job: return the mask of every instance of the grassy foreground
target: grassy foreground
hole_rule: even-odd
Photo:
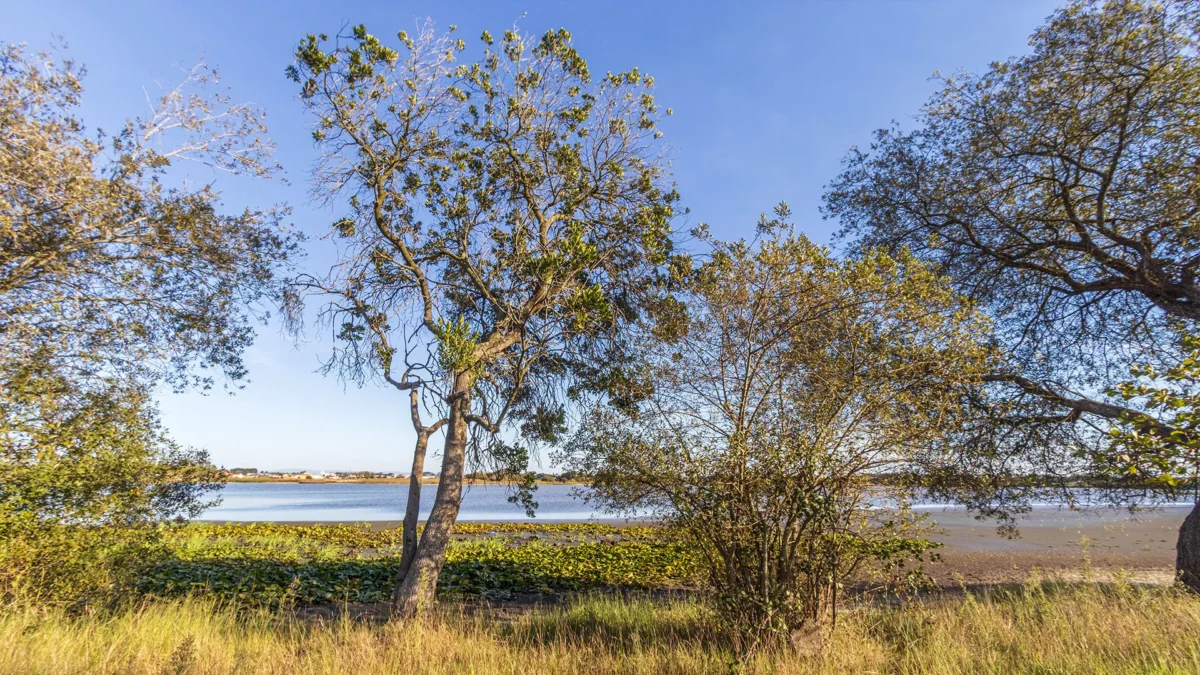
[[[791,647],[759,655],[739,666],[716,634],[712,616],[701,604],[682,600],[663,603],[598,596],[584,597],[564,608],[536,610],[506,621],[489,614],[449,611],[418,624],[384,625],[346,619],[302,619],[278,611],[235,609],[197,598],[157,602],[117,615],[72,618],[58,613],[18,612],[0,616],[0,673],[707,673],[711,672],[792,673],[896,672],[901,673],[1200,673],[1200,600],[1170,589],[1133,587],[1127,584],[1067,586],[1030,582],[1022,589],[912,603],[899,608],[877,607],[844,612],[837,628],[825,635],[807,636]]]

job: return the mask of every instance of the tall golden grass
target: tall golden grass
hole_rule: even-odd
[[[0,616],[0,673],[481,673],[985,673],[1200,673],[1200,599],[1172,589],[1136,587],[1119,579],[1113,584],[1048,584],[1033,580],[1022,588],[936,598],[894,606],[868,606],[844,612],[835,630],[799,637],[793,645],[757,654],[739,664],[720,638],[708,609],[687,599],[665,602],[597,596],[580,599],[563,608],[535,610],[506,620],[488,612],[470,614],[448,611],[420,623],[389,625],[341,618],[318,620],[256,610],[224,608],[202,599],[155,603],[121,613],[83,617],[33,611],[12,611]]]

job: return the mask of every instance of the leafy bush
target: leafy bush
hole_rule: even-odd
[[[839,261],[783,223],[788,208],[779,206],[777,220],[762,219],[755,242],[712,242],[712,259],[691,273],[687,283],[688,316],[667,316],[647,339],[636,370],[648,381],[644,401],[595,410],[565,451],[564,462],[594,477],[593,493],[605,506],[619,512],[651,511],[673,523],[704,556],[719,617],[747,652],[812,623],[834,618],[842,581],[860,569],[912,581],[903,565],[935,546],[920,539],[920,523],[905,512],[903,501],[885,513],[871,508],[876,474],[911,472],[923,447],[936,445],[960,418],[964,391],[982,374],[989,352],[980,342],[984,321],[929,268],[905,253],[873,252],[857,260]]]
[[[206,464],[204,454],[181,449],[163,434],[145,389],[120,381],[87,388],[54,370],[36,353],[26,364],[8,364],[0,373],[0,512],[0,600],[77,606],[112,597],[131,584],[140,566],[164,551],[159,522],[197,514],[206,504],[201,497],[216,486],[216,471]]]

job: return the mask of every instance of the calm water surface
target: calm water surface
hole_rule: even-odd
[[[229,483],[220,493],[223,502],[201,515],[201,520],[250,521],[339,521],[346,522],[395,521],[403,519],[408,492],[408,484],[371,484]],[[510,491],[503,485],[465,486],[459,521],[522,521],[529,520],[522,508],[507,502]],[[581,521],[602,515],[574,495],[577,485],[545,485],[538,488],[535,499],[539,504],[536,520]],[[438,485],[424,485],[421,492],[421,519],[430,513]]]
[[[408,484],[370,484],[230,483],[220,493],[223,502],[202,514],[200,520],[285,522],[292,521],[357,522],[402,520],[408,492]],[[530,521],[523,510],[505,499],[511,492],[503,485],[477,485],[465,487],[459,521]],[[539,504],[535,521],[583,521],[610,517],[577,496],[579,485],[540,485],[534,497]],[[1063,525],[1090,520],[1112,521],[1127,520],[1127,512],[1106,510],[1086,513],[1071,512],[1052,502],[1037,504],[1028,519]],[[915,504],[914,509],[928,512],[934,521],[948,525],[959,522],[970,525],[974,520],[963,509],[943,504]],[[421,519],[425,518],[432,508],[437,486],[427,485],[422,488]],[[1183,515],[1192,507],[1190,502],[1167,506],[1167,511]]]

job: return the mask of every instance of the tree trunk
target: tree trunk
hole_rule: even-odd
[[[398,612],[401,605],[401,587],[414,559],[418,543],[417,534],[421,492],[421,480],[424,469],[424,463],[429,437],[429,431],[423,428],[417,430],[417,438],[415,446],[403,527],[403,543],[401,563],[396,576],[396,586],[392,603],[392,613]]]
[[[1176,571],[1178,580],[1193,591],[1200,593],[1200,503],[1197,503],[1181,525],[1177,545]]]
[[[433,604],[439,575],[444,563],[452,529],[460,508],[468,424],[467,417],[470,410],[471,375],[467,372],[457,374],[449,401],[449,411],[441,473],[434,505],[407,573],[397,590],[392,617],[398,619],[414,618]]]

